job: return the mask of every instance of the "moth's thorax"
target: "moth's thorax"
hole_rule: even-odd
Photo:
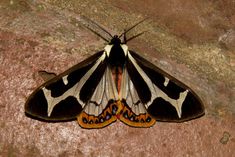
[[[127,57],[128,49],[127,45],[123,44],[110,44],[104,47],[105,51],[105,52],[107,56],[108,62],[109,65],[112,66],[118,67],[121,66],[121,67],[125,64]]]
[[[110,55],[110,53],[115,53],[113,52],[124,54],[126,56],[128,52],[128,46],[125,44],[109,44],[105,46],[104,50],[107,56],[109,57]]]

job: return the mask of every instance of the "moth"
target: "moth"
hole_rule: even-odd
[[[96,23],[95,24],[109,35],[112,40],[101,37],[109,43],[100,51],[55,77],[44,83],[33,92],[28,99],[25,105],[25,112],[27,116],[43,121],[54,122],[58,122],[76,120],[81,127],[90,129],[95,128],[103,128],[118,120],[132,127],[150,127],[154,125],[156,121],[175,122],[182,122],[201,117],[204,113],[204,106],[202,102],[192,89],[145,59],[135,52],[128,49],[127,42],[135,38],[143,33],[138,34],[128,39],[126,37],[126,33],[143,21],[140,21],[120,35],[112,35]],[[121,41],[122,35],[124,39]]]

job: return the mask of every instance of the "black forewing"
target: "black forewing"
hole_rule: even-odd
[[[25,105],[25,111],[26,115],[39,120],[52,121],[65,121],[72,120],[76,119],[77,115],[79,115],[83,109],[75,97],[71,96],[70,96],[63,100],[58,103],[54,108],[50,116],[51,117],[48,117],[47,112],[47,108],[48,108],[46,99],[41,88],[46,87],[46,89],[50,90],[51,92],[52,97],[56,97],[60,96],[64,93],[69,89],[74,86],[95,63],[99,57],[103,54],[103,51],[100,51],[87,59],[81,62],[64,72],[50,80],[46,82],[35,90],[30,96],[27,101]],[[86,87],[91,88],[86,91],[87,92],[88,92],[91,97],[91,93],[95,90],[93,90],[98,82],[102,76],[98,75],[95,80],[93,79],[91,80],[94,82],[90,85],[86,85]],[[62,79],[62,77],[68,75],[67,79],[69,84],[65,85]],[[103,66],[98,65],[97,70],[98,70],[102,72],[95,72],[96,73],[102,74],[102,73]],[[92,73],[92,78],[95,76]],[[82,93],[84,92],[80,92],[80,94]]]
[[[171,98],[174,99],[178,99],[179,97],[180,92],[184,92],[185,90],[189,91],[182,105],[182,113],[181,118],[179,118],[175,109],[171,104],[160,97],[155,99],[151,105],[147,108],[148,113],[158,120],[160,121],[179,122],[185,121],[199,117],[203,115],[204,115],[204,107],[199,97],[187,86],[162,70],[157,67],[156,66],[140,56],[136,53],[132,51],[130,51],[130,52],[133,57],[137,62],[137,63],[144,71],[153,83]],[[169,82],[167,86],[164,86],[165,77],[169,78]],[[134,86],[139,86],[133,82]],[[143,91],[143,97],[146,95]],[[143,87],[138,87],[141,88]]]

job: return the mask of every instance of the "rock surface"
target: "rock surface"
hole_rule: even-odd
[[[235,155],[235,39],[235,2],[228,0],[211,1],[207,0],[192,1],[176,0],[163,1],[149,0],[144,1],[138,0],[110,0],[95,1],[83,0],[1,0],[0,5],[0,110],[0,156],[10,156],[25,157],[30,156],[99,156],[103,157],[108,156],[118,157],[125,156],[180,156],[199,156],[229,157]],[[83,15],[97,22],[113,34],[120,34],[126,28],[147,16],[151,18],[132,31],[132,35],[147,30],[148,32],[128,43],[129,47],[151,61],[158,66],[188,85],[200,96],[205,104],[206,112],[205,116],[195,120],[183,123],[166,123],[158,122],[154,127],[146,129],[131,128],[119,122],[100,130],[86,130],[79,127],[76,122],[60,123],[46,123],[30,119],[24,115],[24,104],[31,92],[43,82],[37,71],[44,70],[59,73],[74,65],[102,48],[106,43],[84,27],[82,23]]]

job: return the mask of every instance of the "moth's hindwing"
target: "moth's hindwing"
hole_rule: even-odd
[[[139,114],[134,113],[127,103],[126,102],[125,100],[122,101],[123,107],[122,111],[119,117],[120,121],[121,121],[129,126],[136,127],[140,127],[145,128],[153,126],[155,124],[156,120],[151,117],[147,112],[143,113],[137,113]]]
[[[147,111],[152,117],[158,121],[181,122],[193,119],[204,115],[204,107],[199,97],[188,87],[184,84],[157,67],[140,56],[134,52],[130,51],[129,59],[127,63],[127,70],[133,83],[135,88],[142,103],[144,103]]]
[[[116,101],[110,100],[112,101],[109,101],[105,108],[106,109],[103,109],[101,113],[96,115],[92,114],[90,114],[86,112],[85,111],[80,114],[77,118],[79,125],[83,128],[92,129],[96,128],[96,129],[105,127],[116,121],[118,116],[117,115],[119,114],[123,107],[120,101]],[[90,107],[92,106],[87,106]],[[97,108],[99,107],[98,105]],[[101,105],[102,107],[102,104]]]
[[[86,81],[90,83],[84,83],[83,87],[78,87],[77,83],[81,81],[86,73],[87,74],[89,70],[93,68],[99,58],[103,55],[103,51],[100,51],[82,62],[74,66],[63,73],[57,76],[46,82],[34,91],[30,96],[27,101],[25,105],[25,109],[26,115],[36,119],[48,121],[67,121],[76,119],[79,114],[83,111],[84,105],[83,103],[91,96],[96,85],[99,81],[99,76],[101,79],[102,73],[106,66],[102,64],[97,65],[97,73],[101,73],[96,76],[96,79]],[[75,93],[77,89],[75,88],[79,88],[81,90],[77,93]],[[90,90],[86,91],[88,86]]]

